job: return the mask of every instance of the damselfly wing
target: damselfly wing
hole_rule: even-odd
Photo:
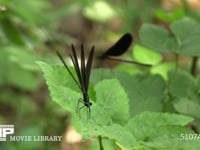
[[[112,46],[108,49],[102,54],[99,56],[98,57],[98,58],[103,60],[106,59],[115,61],[119,61],[122,62],[135,64],[144,66],[148,66],[148,67],[152,65],[148,64],[144,64],[131,60],[127,60],[116,58],[116,56],[119,56],[123,54],[127,51],[131,44],[133,40],[133,38],[131,34],[129,33],[124,34],[113,46]]]
[[[105,59],[110,56],[119,56],[126,52],[131,44],[133,40],[133,38],[131,34],[129,33],[124,34],[113,46],[112,46],[108,49],[100,56],[98,57],[101,59]]]
[[[56,51],[59,58],[64,65],[68,72],[70,74],[74,81],[77,85],[81,91],[82,93],[82,98],[79,99],[77,107],[77,111],[79,114],[80,117],[80,110],[85,107],[89,108],[88,109],[87,114],[88,117],[90,117],[91,110],[90,108],[92,104],[89,99],[88,90],[90,75],[91,70],[92,66],[93,59],[94,53],[94,45],[91,49],[89,53],[89,56],[85,65],[86,58],[85,57],[85,53],[84,48],[82,43],[81,45],[81,49],[80,66],[78,62],[78,57],[74,46],[73,43],[71,47],[71,52],[70,57],[72,62],[75,69],[76,74],[77,78],[76,78],[70,70],[68,66],[64,60],[61,55],[58,51]],[[83,103],[83,106],[79,107],[79,103]],[[77,79],[78,77],[78,81]]]

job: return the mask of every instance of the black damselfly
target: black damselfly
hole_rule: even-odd
[[[112,46],[108,49],[102,54],[99,56],[98,57],[98,58],[103,60],[106,59],[115,61],[119,61],[122,62],[135,64],[149,67],[152,65],[149,64],[145,64],[141,63],[131,60],[127,60],[116,58],[113,57],[118,56],[119,56],[126,52],[131,44],[133,40],[133,38],[131,34],[129,33],[124,34],[113,46]]]
[[[77,107],[77,112],[79,115],[80,117],[80,110],[85,107],[89,108],[88,109],[87,113],[88,119],[90,116],[91,110],[90,108],[92,104],[89,99],[88,90],[90,75],[91,70],[92,66],[94,51],[94,45],[91,49],[89,53],[89,56],[85,65],[85,53],[84,48],[82,43],[81,46],[81,51],[80,64],[79,66],[78,59],[73,43],[71,47],[72,48],[70,56],[72,62],[75,69],[76,75],[78,79],[78,81],[76,78],[72,73],[59,52],[57,51],[56,51],[58,56],[64,65],[68,72],[70,74],[74,81],[80,89],[82,93],[82,98],[79,99]],[[79,107],[79,104],[80,102],[83,103],[83,106]]]

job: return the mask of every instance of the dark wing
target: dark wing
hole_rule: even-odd
[[[73,63],[77,76],[78,77],[81,89],[83,92],[84,86],[83,87],[84,82],[83,84],[83,79],[81,73],[81,71],[79,67],[78,60],[75,49],[72,43],[72,54],[70,54],[71,59]]]
[[[107,50],[101,55],[97,58],[104,59],[107,57],[112,56],[119,56],[126,52],[131,44],[133,39],[132,35],[129,33],[124,34],[112,47],[111,47]]]
[[[92,66],[93,59],[94,53],[94,48],[95,50],[94,46],[93,46],[90,51],[86,66],[86,90],[88,90],[89,81],[90,77],[90,74]]]
[[[85,56],[83,44],[81,44],[81,70],[82,82],[83,86],[82,84],[83,90],[83,92],[86,93],[87,92],[86,83],[86,71],[85,60]]]
[[[76,79],[73,75],[69,68],[65,62],[61,55],[57,50],[56,52],[61,61],[64,65],[68,72],[71,76],[80,89],[81,89],[80,85]]]

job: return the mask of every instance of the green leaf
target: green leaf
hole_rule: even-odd
[[[27,71],[23,69],[17,65],[15,65],[13,64],[9,69],[7,73],[8,77],[7,75],[9,81],[7,82],[10,84],[20,88],[26,91],[28,90],[29,91],[33,91],[38,87],[39,83],[37,76],[37,75],[31,72]],[[23,77],[23,82],[20,80],[18,79],[22,79]]]
[[[48,8],[50,8],[50,3],[47,1],[33,0],[35,1],[25,1],[22,3],[21,1],[13,0],[12,3],[9,4],[12,11],[12,15],[17,18],[19,22],[29,26],[34,27],[37,25],[41,25],[43,23],[48,20],[47,14],[43,13],[46,12],[47,12]],[[48,25],[47,23],[46,25]]]
[[[100,135],[109,139],[115,140],[121,145],[127,147],[131,147],[132,144],[137,144],[133,136],[121,126],[113,123],[125,124],[128,120],[129,115],[129,111],[128,98],[124,90],[121,86],[118,80],[114,79],[108,80],[104,80],[97,83],[94,87],[96,94],[96,104],[94,100],[91,108],[91,117],[88,122],[87,115],[87,109],[81,109],[81,119],[76,119],[78,118],[75,112],[75,108],[77,107],[77,100],[81,97],[81,93],[77,91],[70,85],[71,83],[75,84],[73,80],[69,75],[64,67],[60,67],[55,65],[49,65],[42,62],[38,62],[44,73],[45,78],[53,99],[55,101],[67,110],[73,113],[75,126],[78,127],[84,138],[85,139],[92,137],[96,137]],[[128,141],[125,137],[129,137]]]
[[[157,133],[157,129],[162,126],[171,125],[177,125],[184,126],[189,123],[193,120],[191,117],[188,117],[181,115],[167,113],[149,112],[144,112],[130,119],[126,127],[130,130],[131,133],[135,136],[137,140],[144,141],[148,140],[153,134]]]
[[[28,141],[19,141],[18,146],[18,148],[22,150],[33,149],[38,149],[40,146],[41,148],[42,142],[38,142],[30,141],[26,142]],[[40,136],[42,135],[42,131],[37,127],[31,126],[33,127],[28,127],[22,130],[20,134],[20,136],[32,136],[30,137],[36,136]]]
[[[132,64],[128,64],[126,65],[118,65],[116,68],[117,70],[129,73],[130,74],[142,73],[142,71],[136,66],[130,65]]]
[[[71,112],[73,116],[74,122],[76,122],[75,126],[79,128],[80,132],[83,132],[84,128],[84,123],[88,123],[88,117],[87,113],[88,109],[86,108],[79,110],[81,106],[85,106],[78,100],[82,100],[82,95],[81,91],[72,78],[64,66],[52,65],[47,64],[42,62],[38,62],[39,65],[44,73],[44,77],[49,88],[52,99],[66,110]],[[101,111],[101,108],[93,101],[91,113],[91,118],[92,122],[106,124],[110,121],[110,117],[103,111]],[[80,117],[78,113],[77,115],[77,109],[80,113]],[[70,70],[74,73],[73,69]],[[79,117],[82,119],[81,120],[77,118]],[[78,105],[79,104],[81,104],[79,108]],[[99,115],[99,117],[95,117]],[[74,76],[76,77],[75,73]]]
[[[119,81],[113,79],[111,80],[105,80],[95,85],[94,89],[96,93],[96,104],[94,101],[92,102],[90,123],[95,125],[107,125],[111,123],[111,122],[115,122],[120,124],[124,124],[127,122],[129,115],[129,111],[128,98],[124,90],[119,83]],[[66,110],[70,110],[71,112],[75,113],[75,108],[77,108],[77,99],[81,97],[80,93],[79,95],[68,88],[67,88],[62,87],[63,91],[58,91],[55,89],[50,89],[51,93],[54,94],[52,97],[54,101],[63,106]],[[83,123],[87,123],[87,109],[83,109],[82,111],[81,109],[81,119]],[[82,131],[82,134],[85,135],[84,131],[90,129],[85,129],[84,125]],[[67,93],[67,100],[66,97],[63,93]],[[114,86],[115,88],[112,87]],[[109,90],[106,89],[111,89]],[[76,97],[74,96],[77,95]],[[118,110],[120,109],[121,111]]]
[[[103,80],[106,79],[113,79],[113,78],[117,79],[124,78],[130,74],[127,73],[119,70],[113,69],[93,69],[91,76],[91,80],[94,84],[98,83],[98,82]]]
[[[111,5],[105,1],[96,1],[98,2],[94,2],[93,5],[89,6],[87,6],[84,10],[84,15],[89,18],[96,21],[103,22],[103,23],[115,16],[115,12]]]
[[[23,68],[18,64],[17,64],[11,60],[11,55],[8,49],[10,48],[4,46],[0,52],[0,65],[2,70],[5,70],[1,72],[0,73],[0,84],[5,85],[10,85],[15,86],[26,91],[31,91],[35,90],[38,86],[39,85],[39,81],[37,77],[37,74],[27,70]],[[18,79],[23,79],[23,83],[21,80]]]
[[[163,100],[165,96],[164,92],[165,90],[165,81],[158,75],[151,75],[144,77],[138,77],[136,74],[135,76],[131,76],[126,78],[123,80],[121,80],[121,82],[127,92],[128,95],[130,99],[130,112],[132,116],[133,116],[142,112],[146,110],[147,111],[160,111],[162,110],[162,106]]]
[[[188,149],[192,150],[196,150],[200,148],[200,143],[199,139],[192,139],[188,140],[187,136],[188,137],[192,135],[194,138],[194,133],[193,131],[181,126],[176,126],[172,125],[174,126],[162,126],[158,127],[156,132],[150,136],[147,142],[144,142],[144,145],[148,147],[152,148],[156,150],[161,150],[159,149],[166,150],[180,150],[178,149],[184,150],[188,150]]]
[[[15,26],[10,20],[6,19],[2,20],[1,19],[1,24],[3,31],[7,38],[10,42],[15,44],[18,45],[25,45],[24,41],[20,33]]]
[[[0,82],[1,86],[3,84],[5,84],[9,82],[8,79],[9,81],[7,71],[10,65],[10,63],[8,59],[8,54],[6,50],[4,49],[3,48],[0,52],[0,62],[1,70],[5,70],[4,71],[0,71]]]
[[[115,78],[119,80],[121,84],[124,88],[127,93],[130,100],[129,103],[131,116],[133,116],[145,110],[154,111],[161,111],[162,109],[162,101],[164,98],[165,86],[165,82],[163,78],[160,77],[162,76],[156,75],[145,75],[139,74],[131,75],[125,72],[119,71],[119,70],[99,69],[95,69],[92,74],[91,79],[94,83],[106,78],[106,79]]]
[[[154,65],[159,63],[162,59],[162,55],[153,51],[143,47],[139,45],[135,45],[133,51],[132,50],[133,54],[133,55],[135,59],[136,60],[141,63],[150,64]]]
[[[66,110],[71,111],[75,113],[74,107],[75,108],[77,107],[77,103],[81,96],[79,92],[76,91],[78,90],[72,90],[78,88],[78,86],[75,87],[75,84],[73,80],[70,80],[71,77],[70,76],[65,68],[63,67],[58,66],[54,65],[49,65],[45,63],[41,62],[38,62],[44,73],[44,76],[46,81],[52,97],[55,102],[56,102],[66,109]]]
[[[94,87],[96,92],[96,99],[97,97],[96,103],[97,104],[93,103],[92,108],[92,112],[91,117],[98,123],[103,124],[107,124],[109,119],[112,117],[113,121],[117,121],[121,123],[127,121],[129,115],[128,114],[129,110],[128,109],[128,98],[125,92],[117,80],[106,80],[101,82],[100,82]],[[77,105],[78,100],[82,97],[81,92],[78,88],[78,87],[73,80],[64,67],[60,67],[55,65],[50,65],[40,62],[38,62],[44,73],[44,75],[53,99],[55,101],[66,109],[74,113],[75,113],[75,109]],[[121,107],[123,108],[120,112],[118,111]],[[80,110],[85,114],[84,110]],[[107,116],[106,119],[103,117]],[[111,87],[115,86],[115,88]],[[106,90],[109,89],[111,90]]]
[[[34,63],[36,62],[35,61],[41,60],[42,58],[34,51],[24,47],[12,46],[7,46],[5,49],[8,51],[10,60],[14,63],[16,63],[20,65],[23,69],[31,71],[38,71],[39,69],[38,65]]]
[[[190,97],[194,95],[195,95],[195,91],[196,91],[195,81],[192,76],[188,73],[184,71],[178,70],[177,71],[173,71],[169,72],[169,91],[173,97],[177,98],[186,97]]]
[[[77,106],[79,100],[83,97],[81,92],[80,90],[72,78],[64,67],[65,66],[49,65],[47,64],[42,62],[38,62],[44,73],[44,76],[49,89],[51,94],[52,99],[64,108],[72,113],[74,117],[78,118],[78,113],[77,115],[76,110],[80,108],[84,104],[80,103],[80,107]],[[115,81],[108,82],[104,81],[106,82],[99,83],[95,89],[97,88],[96,95],[100,95],[98,96],[96,102],[100,97],[100,101],[104,101],[103,105],[96,104],[94,100],[92,101],[90,96],[90,99],[93,103],[91,107],[91,123],[103,125],[106,125],[111,121],[111,117],[113,117],[112,119],[116,119],[118,121],[124,121],[125,118],[128,118],[128,114],[125,112],[128,112],[128,108],[124,110],[125,114],[124,116],[123,112],[121,117],[125,117],[120,119],[115,116],[111,116],[113,115],[119,113],[117,112],[108,111],[105,109],[109,109],[114,111],[116,108],[111,109],[111,107],[107,108],[106,104],[108,103],[116,97],[114,93],[112,98],[108,94],[108,97],[102,100],[101,98],[105,96],[104,94],[105,88],[99,89],[101,86],[105,86],[104,84],[106,83],[112,85],[112,84],[116,85],[116,89],[120,91],[121,90],[122,91],[120,95],[122,99],[126,102],[121,102],[122,104],[127,103],[128,103],[128,99],[126,99],[126,95],[121,87],[118,83],[114,83]],[[88,109],[87,108],[79,110],[82,118],[79,121],[80,127],[79,125],[80,130],[84,130],[84,124],[81,128],[80,126],[83,124],[88,123],[88,117],[87,113]],[[114,107],[117,104],[113,103]],[[118,98],[117,97],[117,102],[119,102]],[[116,90],[115,93],[117,93]],[[70,70],[73,71],[75,70]]]
[[[200,103],[190,100],[186,98],[178,98],[180,99],[176,99],[173,103],[174,106],[176,110],[180,113],[192,116],[196,118],[200,119]]]
[[[164,62],[166,63],[162,63],[155,66],[151,69],[151,73],[154,74],[158,74],[161,75],[166,81],[168,78],[168,73],[170,70],[174,70],[176,67],[176,66],[175,62]]]
[[[103,145],[104,149],[109,150],[116,150],[116,149],[113,144],[114,144],[113,141],[111,141],[107,139],[103,139],[102,143],[103,141]],[[87,150],[90,150],[99,149],[99,143],[98,139],[94,140],[93,140],[90,144]]]
[[[175,8],[172,10],[166,10],[168,11],[161,9],[156,10],[155,15],[158,19],[163,21],[166,22],[172,22],[177,20],[185,16],[185,13],[183,9],[181,8]]]
[[[105,126],[93,126],[95,125],[89,126],[86,128],[89,130],[86,130],[88,136],[89,134],[92,137],[99,136],[99,135],[103,137],[103,138],[107,138],[115,141],[120,147],[124,147],[125,148],[130,149],[134,146],[138,146],[138,144],[136,140],[132,134],[125,128],[117,124],[112,123],[111,125]]]
[[[163,52],[172,52],[176,51],[176,50],[178,46],[172,36],[171,38],[169,32],[165,29],[157,25],[148,24],[144,24],[140,30],[139,34],[142,44],[148,48],[156,51]]]
[[[191,19],[187,18],[183,18],[185,19],[178,20],[171,24],[170,27],[172,31],[176,37],[176,40],[179,45],[179,53],[187,55],[196,56],[200,55],[200,50],[199,52],[200,46],[200,41],[199,43],[200,33],[200,24]]]
[[[106,113],[107,112],[114,122],[117,122],[121,124],[125,123],[128,119],[129,115],[129,103],[128,105],[129,100],[127,95],[123,88],[121,86],[118,80],[114,79],[110,79],[112,80],[104,80],[96,85],[95,87],[97,102],[96,100],[97,105],[103,106],[102,107],[102,111],[103,109]]]
[[[159,26],[156,25],[146,24],[143,25],[140,31],[140,37],[142,44],[153,50],[155,50],[161,52],[173,52],[178,54],[182,54],[192,56],[199,56],[200,54],[200,50],[199,52],[200,46],[199,40],[200,36],[200,24],[195,21],[191,19],[187,18],[183,18],[174,22],[170,25],[171,32],[169,32],[163,28]]]

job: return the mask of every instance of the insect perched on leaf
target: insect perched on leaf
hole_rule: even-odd
[[[58,51],[56,51],[58,56],[64,65],[68,72],[71,76],[76,84],[77,84],[81,91],[83,97],[79,99],[77,107],[77,111],[79,114],[80,117],[80,110],[85,107],[89,108],[88,109],[87,112],[87,116],[90,117],[91,110],[90,108],[92,104],[89,99],[88,90],[90,75],[91,70],[92,66],[94,51],[94,45],[91,49],[89,53],[89,56],[87,61],[85,65],[85,54],[83,44],[81,44],[81,53],[80,64],[79,66],[78,59],[73,43],[71,47],[72,48],[72,52],[70,55],[71,60],[75,69],[76,74],[77,78],[74,76],[65,62],[61,55]],[[83,106],[79,107],[79,104],[80,102],[83,103]],[[78,77],[78,81],[77,79]]]
[[[119,56],[126,52],[131,44],[133,40],[133,38],[131,34],[129,33],[124,34],[113,46],[112,46],[108,49],[102,54],[99,56],[98,57],[98,58],[103,60],[106,59],[115,61],[119,61],[122,62],[135,64],[149,67],[152,65],[149,64],[144,64],[134,61],[130,60],[126,60],[115,58],[113,57],[118,56]]]

